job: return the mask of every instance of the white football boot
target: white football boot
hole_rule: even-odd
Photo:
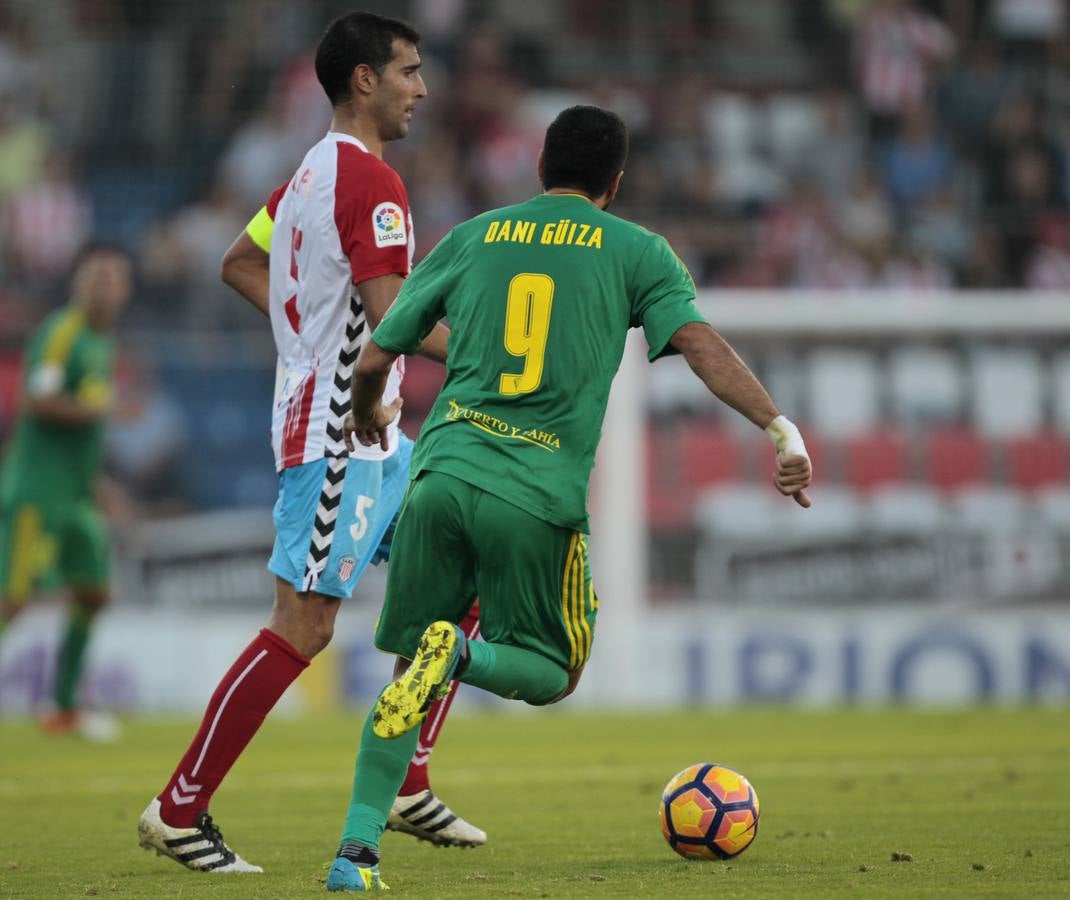
[[[485,844],[487,839],[486,833],[455,814],[427,788],[415,794],[396,798],[392,806],[387,823],[388,829],[409,834],[439,846],[475,847]]]
[[[174,828],[163,822],[160,816],[161,805],[158,798],[154,798],[140,817],[138,825],[139,845],[146,850],[155,849],[158,855],[165,856],[194,871],[221,873],[262,873],[262,868],[248,863],[230,849],[225,843],[220,831],[206,811],[201,813],[195,826],[190,828]]]

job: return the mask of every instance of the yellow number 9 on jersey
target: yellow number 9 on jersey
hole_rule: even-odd
[[[509,286],[506,309],[504,342],[506,350],[512,355],[525,358],[523,371],[519,374],[501,373],[499,392],[507,396],[530,393],[536,390],[541,383],[554,289],[554,280],[545,274],[520,273],[512,279]]]

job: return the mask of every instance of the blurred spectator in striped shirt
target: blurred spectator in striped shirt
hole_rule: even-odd
[[[935,68],[951,60],[955,51],[955,39],[950,29],[939,20],[916,7],[912,0],[873,0],[858,21],[854,37],[855,70],[859,91],[869,118],[871,137],[880,142],[893,134],[897,118],[920,105],[929,96]]]
[[[6,236],[8,270],[16,279],[55,280],[65,276],[77,253],[90,236],[93,218],[90,197],[74,179],[70,159],[63,151],[52,150],[46,159],[39,179],[14,194],[3,208],[4,231]]]

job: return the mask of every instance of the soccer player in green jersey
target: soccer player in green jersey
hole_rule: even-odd
[[[112,404],[113,325],[133,292],[130,258],[118,247],[100,244],[84,248],[73,270],[70,303],[49,317],[31,337],[25,354],[22,410],[0,470],[0,633],[37,590],[66,586],[72,602],[58,657],[54,683],[55,712],[41,720],[44,728],[54,732],[77,731],[100,740],[114,736],[114,724],[102,716],[92,716],[78,708],[78,694],[91,627],[95,617],[108,600],[109,539],[96,499],[105,421]]]
[[[351,804],[327,889],[359,892],[379,886],[379,838],[427,709],[451,677],[503,696],[538,705],[560,701],[573,690],[591,651],[598,602],[588,568],[587,488],[609,393],[631,327],[643,327],[651,361],[679,352],[714,394],[768,432],[777,449],[776,488],[805,507],[812,470],[799,430],[781,414],[760,383],[696,309],[693,279],[662,237],[605,212],[619,189],[627,152],[627,131],[616,114],[581,105],[563,111],[548,129],[538,167],[545,193],[518,205],[486,213],[454,228],[412,273],[358,360],[347,436],[367,445],[382,443],[401,402],[380,403],[387,375],[397,355],[411,353],[443,316],[451,322],[445,383],[415,445],[406,497],[396,531],[384,609],[375,634],[377,648],[399,655],[397,679],[382,691],[363,728]],[[462,618],[474,589],[480,595],[483,642],[467,641],[454,623]]]

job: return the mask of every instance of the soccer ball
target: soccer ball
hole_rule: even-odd
[[[673,849],[686,859],[725,860],[739,855],[752,843],[757,834],[759,817],[759,802],[756,792],[744,776],[720,765],[705,763],[688,767],[673,777],[664,789],[659,815],[663,835]]]

